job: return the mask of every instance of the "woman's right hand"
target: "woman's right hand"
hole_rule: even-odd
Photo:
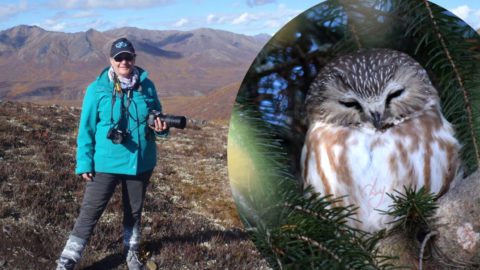
[[[84,180],[87,181],[92,181],[93,177],[93,173],[89,172],[90,173],[84,173],[81,175]]]

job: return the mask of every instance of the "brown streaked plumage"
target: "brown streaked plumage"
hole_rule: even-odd
[[[454,135],[454,130],[441,113],[438,94],[429,79],[426,71],[416,61],[406,54],[388,49],[370,49],[342,56],[332,61],[321,70],[312,84],[306,98],[306,109],[309,122],[309,127],[302,153],[301,167],[304,184],[313,186],[315,191],[324,195],[332,194],[337,197],[347,195],[344,199],[344,205],[354,204],[359,207],[356,218],[362,222],[350,222],[356,227],[369,231],[385,228],[390,220],[387,216],[380,214],[376,209],[387,210],[392,200],[385,194],[403,190],[403,186],[425,187],[432,192],[441,193],[446,191],[457,176],[461,175],[460,162],[458,155],[460,146]]]

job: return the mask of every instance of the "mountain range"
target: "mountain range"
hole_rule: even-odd
[[[79,106],[83,98],[85,88],[107,66],[111,42],[120,37],[126,37],[131,40],[135,47],[137,55],[136,65],[140,66],[149,72],[149,76],[155,83],[165,108],[170,113],[194,115],[198,118],[210,119],[215,118],[227,118],[242,79],[248,68],[269,37],[268,35],[249,36],[218,30],[203,28],[190,31],[168,31],[150,30],[128,27],[101,32],[91,29],[85,32],[69,33],[48,31],[36,26],[21,25],[0,32],[0,99],[9,100],[31,101],[39,103],[58,103]],[[218,104],[212,108],[205,105],[206,100]]]

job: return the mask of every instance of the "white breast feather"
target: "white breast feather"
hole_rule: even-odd
[[[392,220],[374,209],[387,210],[393,201],[385,193],[392,193],[396,190],[403,191],[403,186],[410,181],[419,188],[424,185],[424,168],[426,148],[424,143],[415,142],[412,136],[401,136],[388,129],[384,133],[367,128],[351,129],[347,127],[339,127],[322,123],[315,123],[310,127],[309,134],[324,130],[335,133],[347,128],[350,133],[345,146],[337,144],[333,147],[334,159],[338,166],[347,166],[351,175],[351,187],[344,184],[345,180],[338,179],[338,173],[330,162],[327,153],[328,143],[318,139],[319,145],[315,145],[320,156],[316,156],[316,152],[310,149],[309,160],[305,163],[308,141],[303,147],[301,163],[302,167],[302,174],[307,168],[307,175],[303,175],[305,183],[313,186],[316,192],[327,195],[317,167],[317,159],[321,160],[320,165],[333,194],[336,197],[348,195],[345,201],[345,206],[352,203],[359,206],[358,217],[362,223],[356,225],[352,220],[351,224],[364,230],[372,232],[386,227],[386,223]],[[440,141],[453,143],[458,151],[459,145],[455,138],[450,124],[442,117],[442,127],[433,132],[433,140],[429,142],[432,152],[430,160],[430,172],[431,176],[430,191],[438,193],[442,187],[442,182],[449,165],[448,152],[440,147]],[[397,142],[401,143],[405,149],[415,149],[408,152],[407,163],[403,163],[397,146]],[[397,156],[394,160],[398,170],[392,173],[390,163],[391,156]],[[340,164],[339,157],[347,150],[347,164]],[[414,179],[410,179],[412,169],[414,173]]]

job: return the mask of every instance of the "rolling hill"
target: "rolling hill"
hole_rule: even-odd
[[[218,30],[204,28],[191,31],[166,31],[148,30],[129,27],[100,32],[92,29],[85,32],[71,33],[53,32],[34,26],[21,25],[0,32],[0,99],[6,100],[29,101],[40,103],[56,103],[74,105],[80,105],[86,87],[108,63],[108,56],[111,42],[119,37],[127,37],[133,42],[137,52],[137,64],[149,71],[150,77],[156,84],[160,95],[166,103],[166,107],[178,108],[178,103],[183,104],[188,100],[188,105],[197,104],[192,107],[202,107],[201,101],[220,95],[227,98],[226,108],[208,109],[203,108],[206,119],[228,117],[229,112],[238,88],[233,85],[238,86],[251,63],[267,40],[266,35],[249,36]],[[198,100],[191,97],[203,97]],[[169,105],[169,101],[177,102]]]

